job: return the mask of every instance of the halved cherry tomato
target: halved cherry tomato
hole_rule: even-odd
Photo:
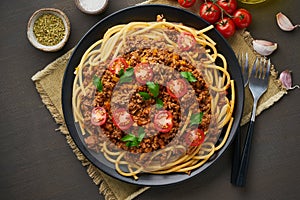
[[[94,125],[99,126],[103,125],[106,121],[107,117],[107,113],[105,109],[105,108],[98,106],[99,107],[94,107],[91,114],[91,123]]]
[[[248,10],[242,8],[237,10],[236,10],[233,15],[233,20],[235,24],[238,28],[244,28],[248,27],[251,23],[252,19],[252,16]]]
[[[190,145],[191,146],[195,146],[193,147],[201,145],[204,141],[205,137],[204,131],[200,129],[196,129],[194,130],[193,130],[189,132],[185,135],[185,140],[186,144]]]
[[[217,0],[216,4],[217,3],[223,10],[225,10],[226,13],[231,14],[237,9],[237,0]]]
[[[124,72],[128,67],[128,65],[125,59],[121,57],[119,57],[114,59],[113,59],[109,65],[109,70],[113,73],[117,75],[118,75],[120,70],[123,69],[124,69]]]
[[[234,21],[227,17],[222,18],[224,19],[219,20],[216,24],[216,26],[215,26],[218,31],[226,38],[228,38],[234,35],[236,29],[235,26]]]
[[[114,112],[113,113],[112,118],[113,122],[116,126],[122,130],[126,130],[130,128],[132,126],[133,122],[133,120],[131,116],[126,110],[125,108],[122,108],[118,109]]]
[[[211,2],[206,2],[202,4],[201,5],[199,9],[199,15],[205,20],[212,24],[213,24],[218,21],[221,15],[221,11],[219,7],[213,3]]]
[[[152,80],[153,76],[153,71],[150,65],[148,64],[150,63],[140,63],[136,65],[134,69],[134,73],[136,78],[139,83],[143,84],[147,83],[147,82]]]
[[[172,129],[173,125],[173,120],[172,122],[173,117],[171,113],[172,112],[170,112],[166,110],[160,110],[162,111],[158,111],[154,118],[154,125],[155,129],[156,129],[161,132],[168,132]]]
[[[178,40],[177,43],[180,49],[184,51],[190,50],[191,49],[195,46],[196,42],[196,39],[195,38],[191,33],[187,32],[183,32],[178,36]]]
[[[187,92],[187,85],[185,80],[180,78],[178,79],[169,81],[167,84],[167,91],[169,94],[171,96],[175,98],[179,98],[186,94]]]
[[[188,8],[194,5],[196,1],[197,0],[178,0],[178,2],[180,5],[181,6],[187,8]]]

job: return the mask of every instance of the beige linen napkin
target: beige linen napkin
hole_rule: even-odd
[[[108,176],[95,167],[92,163],[89,162],[76,146],[67,129],[63,116],[61,102],[61,91],[63,75],[68,61],[73,50],[72,48],[71,50],[51,63],[42,70],[36,73],[32,78],[40,95],[43,102],[51,113],[57,124],[60,124],[59,131],[63,134],[74,153],[86,169],[88,174],[99,188],[99,192],[104,196],[106,200],[128,200],[134,198],[149,188],[150,187],[141,187],[125,183]],[[260,100],[257,110],[257,114],[268,108],[281,98],[286,92],[286,90],[282,89],[278,80],[277,79],[277,74],[273,66],[272,70],[268,90]],[[256,56],[251,46],[252,39],[249,33],[245,31],[239,31],[235,36],[228,40],[235,52],[248,52],[249,54],[250,63],[253,63],[255,56]],[[249,121],[252,105],[252,98],[250,93],[247,89],[245,92],[245,105],[243,117],[241,123],[244,124]],[[143,3],[143,4],[158,3],[178,6],[177,1],[171,0],[151,0]],[[194,11],[192,7],[190,11]]]

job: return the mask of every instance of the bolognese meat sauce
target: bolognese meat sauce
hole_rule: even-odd
[[[174,52],[158,49],[137,49],[121,56],[123,63],[127,67],[123,69],[123,73],[132,68],[145,66],[147,71],[153,74],[145,74],[146,79],[159,83],[158,96],[154,98],[147,86],[147,81],[138,79],[133,75],[128,83],[120,84],[120,72],[119,74],[109,68],[105,70],[101,78],[103,89],[102,91],[95,91],[93,101],[93,107],[100,107],[105,108],[107,114],[105,123],[99,127],[91,125],[91,127],[98,130],[99,134],[105,135],[111,142],[111,149],[114,145],[120,148],[135,153],[144,153],[154,151],[163,148],[172,141],[181,128],[180,123],[186,121],[186,116],[188,111],[203,113],[202,121],[197,128],[207,131],[210,121],[210,103],[211,99],[207,85],[199,71],[187,61]],[[122,138],[129,133],[137,135],[138,127],[143,127],[145,133],[144,137],[136,147],[128,147]],[[154,118],[159,110],[164,110],[172,115],[171,119],[165,120],[165,128],[157,129],[157,122]],[[194,82],[184,82],[184,78],[180,76],[180,72],[189,72],[198,80]],[[196,95],[197,106],[189,105],[191,94]],[[129,112],[117,119],[115,116],[120,109],[124,112]],[[90,124],[90,119],[89,112],[86,112],[86,124]],[[160,109],[156,108],[158,98],[163,103]],[[150,98],[145,100],[141,94],[141,92],[149,94]],[[181,110],[188,107],[187,111]],[[168,83],[172,83],[170,88]],[[180,93],[179,97],[176,93]],[[123,125],[119,121],[122,120]],[[184,84],[181,88],[180,85]]]

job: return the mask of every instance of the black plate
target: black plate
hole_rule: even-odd
[[[144,5],[142,6],[136,6],[127,8],[110,15],[99,22],[88,31],[80,41],[76,47],[68,63],[64,77],[62,91],[62,106],[66,124],[73,139],[80,150],[89,160],[92,163],[104,172],[113,177],[126,182],[139,185],[152,186],[165,185],[179,182],[190,178],[202,172],[219,158],[227,148],[233,139],[241,118],[244,99],[244,91],[241,73],[237,60],[233,51],[226,41],[215,29],[211,30],[207,33],[217,44],[218,52],[222,53],[226,58],[228,63],[228,70],[233,80],[235,80],[236,90],[236,103],[233,115],[234,119],[235,119],[228,139],[223,147],[213,155],[211,159],[202,166],[195,170],[190,175],[174,173],[163,175],[144,174],[136,181],[131,177],[125,177],[120,175],[112,168],[105,165],[100,161],[86,148],[81,139],[81,133],[77,132],[76,125],[74,122],[71,99],[72,99],[72,89],[74,77],[74,68],[78,65],[83,54],[92,44],[101,38],[108,28],[118,24],[127,23],[133,21],[156,21],[156,14],[163,14],[168,22],[180,22],[186,25],[200,30],[209,24],[199,17],[191,13],[178,8],[164,5]]]

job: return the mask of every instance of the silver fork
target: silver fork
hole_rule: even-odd
[[[232,160],[231,179],[231,183],[235,185],[236,185],[236,180],[239,168],[240,163],[240,159],[241,149],[240,151],[241,145],[241,127],[239,126],[236,131],[236,135],[234,141],[234,147]],[[244,52],[237,56],[242,73],[243,77],[244,85],[244,87],[246,87],[249,81],[249,66],[248,55],[247,51],[244,55]]]
[[[255,121],[256,111],[258,101],[260,98],[266,91],[268,87],[270,68],[271,64],[270,62],[270,58],[267,62],[264,58],[256,58],[255,62],[253,66],[249,82],[249,88],[253,97],[254,101],[253,106],[251,117],[243,150],[240,164],[236,180],[236,185],[239,186],[244,186],[246,182],[246,179],[249,162],[250,152]]]

